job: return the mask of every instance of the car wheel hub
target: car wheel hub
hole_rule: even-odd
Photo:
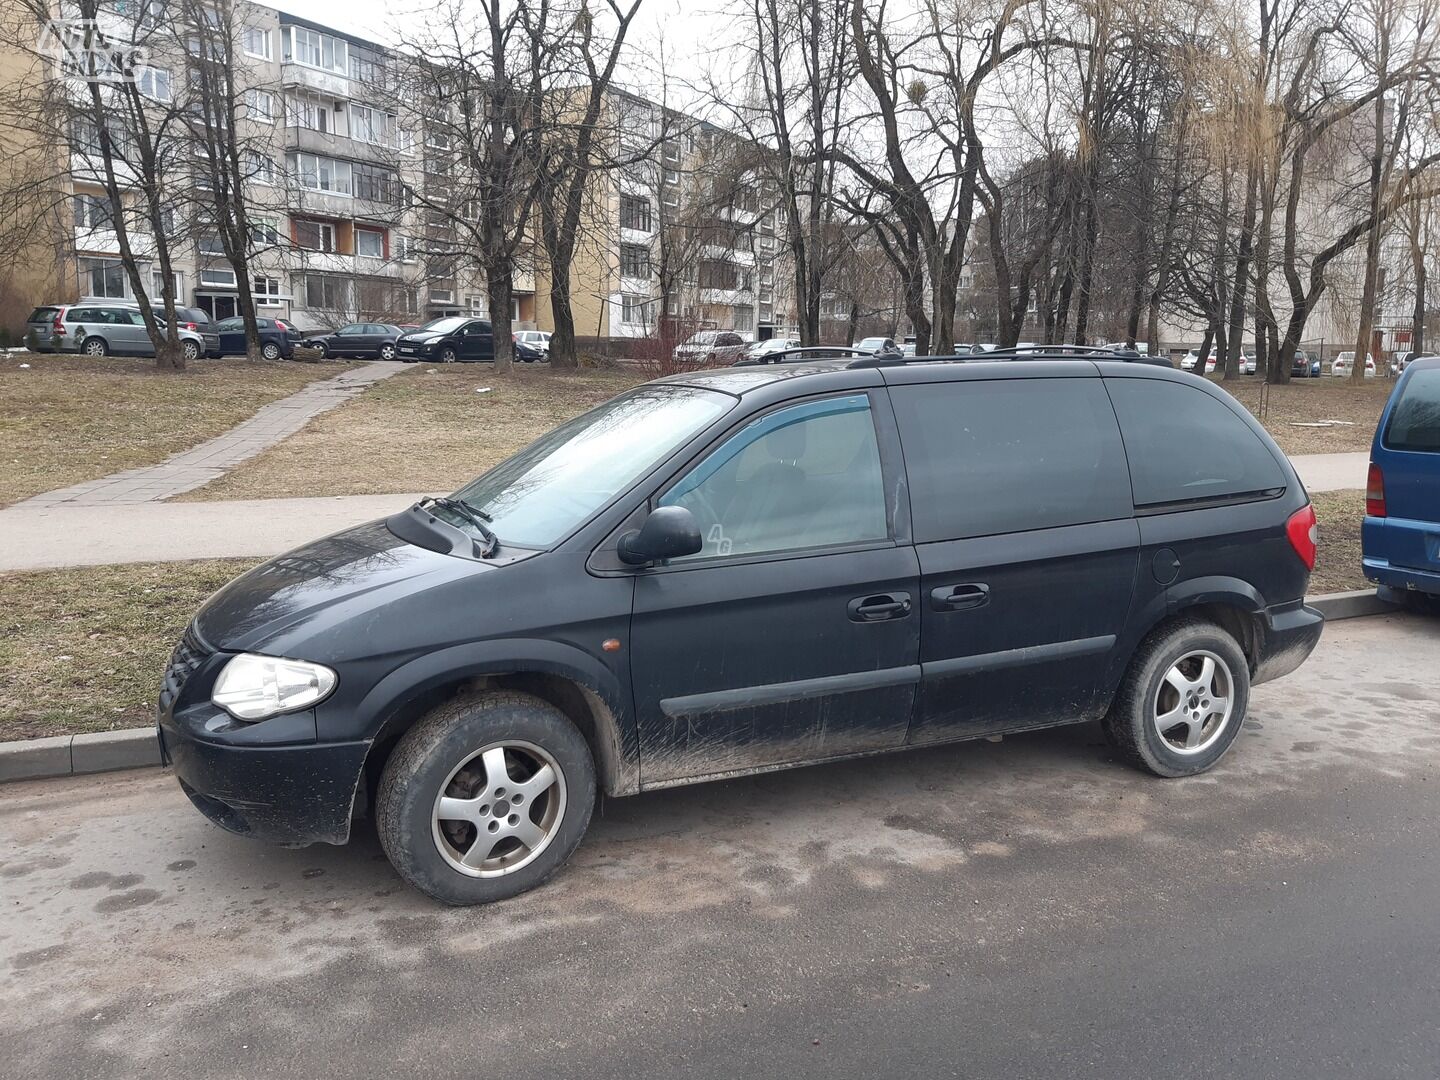
[[[510,741],[489,745],[469,756],[450,773],[434,803],[431,830],[439,853],[453,869],[470,877],[496,877],[513,873],[532,862],[549,846],[563,821],[566,801],[565,777],[557,761],[546,750],[527,742]]]
[[[1166,748],[1177,754],[1190,755],[1201,753],[1213,746],[1228,728],[1233,708],[1233,678],[1226,662],[1213,652],[1200,650],[1185,654],[1170,665],[1157,689],[1152,709],[1153,726]]]

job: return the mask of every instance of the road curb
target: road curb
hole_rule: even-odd
[[[161,764],[159,747],[154,727],[147,727],[0,743],[0,782],[52,778],[157,766]],[[1307,598],[1307,604],[1321,611],[1329,621],[1396,612],[1398,607],[1381,599],[1374,590],[1357,590]]]

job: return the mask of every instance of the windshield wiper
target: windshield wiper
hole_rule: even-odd
[[[483,558],[490,558],[498,551],[500,544],[499,538],[486,524],[494,519],[488,514],[460,499],[443,497],[426,497],[417,504],[422,507],[429,505],[450,511],[460,516],[470,523],[481,534],[487,546],[480,553]]]

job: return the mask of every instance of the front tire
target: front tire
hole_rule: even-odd
[[[457,362],[458,357],[454,348],[447,347],[441,350],[438,360],[442,363],[448,364]]]
[[[587,829],[595,798],[595,770],[589,747],[573,723],[559,710],[538,697],[514,692],[494,692],[458,699],[436,708],[402,738],[384,769],[376,801],[377,832],[388,858],[404,881],[440,901],[455,905],[487,903],[518,895],[540,885],[568,859]]]
[[[1193,775],[1211,768],[1232,745],[1245,718],[1250,688],[1248,662],[1236,640],[1215,624],[1192,617],[1157,629],[1140,645],[1102,727],[1116,752],[1130,764],[1165,778]]]

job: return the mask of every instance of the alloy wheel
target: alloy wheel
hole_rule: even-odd
[[[389,344],[385,344],[380,347],[379,354],[379,358],[386,361],[393,360],[396,354],[395,346]]]
[[[472,877],[498,877],[516,872],[536,859],[552,842],[565,816],[566,779],[555,757],[530,742],[509,741],[490,744],[471,755],[452,771],[437,796],[432,813],[432,834],[440,854],[454,870]]]
[[[1175,753],[1185,755],[1199,754],[1210,748],[1227,729],[1233,712],[1233,677],[1227,663],[1220,657],[1206,649],[1185,654],[1174,662],[1166,672],[1156,692],[1152,714],[1155,729],[1166,748]]]

